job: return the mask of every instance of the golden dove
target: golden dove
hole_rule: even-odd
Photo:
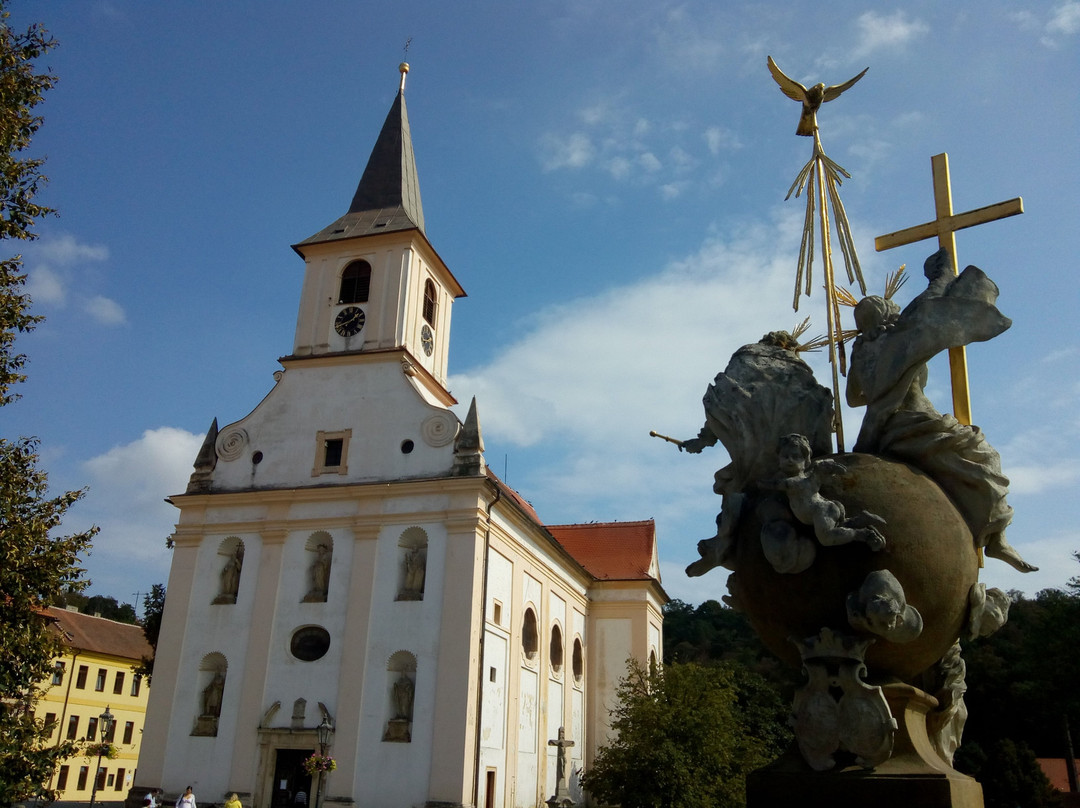
[[[802,112],[796,132],[797,135],[812,136],[817,129],[816,113],[822,104],[835,99],[865,75],[867,68],[845,83],[828,87],[821,82],[808,89],[783,73],[769,55],[767,59],[770,72],[784,94],[788,97],[802,103]]]

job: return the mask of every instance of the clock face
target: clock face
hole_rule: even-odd
[[[434,342],[433,337],[433,333],[429,326],[424,325],[421,332],[421,339],[423,350],[427,356],[432,356]]]
[[[336,318],[334,327],[338,334],[344,337],[350,337],[356,335],[363,328],[366,317],[364,311],[355,306],[348,306],[340,311]]]

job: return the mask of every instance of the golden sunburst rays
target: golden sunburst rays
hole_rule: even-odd
[[[803,166],[784,199],[797,198],[805,191],[806,208],[793,297],[793,308],[798,312],[801,295],[811,295],[816,242],[820,243],[826,302],[827,333],[800,346],[801,350],[819,350],[828,345],[834,400],[834,427],[838,452],[844,452],[844,437],[840,401],[840,377],[848,372],[844,343],[854,335],[840,326],[840,306],[855,298],[848,290],[836,285],[833,261],[833,232],[840,247],[849,285],[857,283],[862,296],[866,294],[866,287],[846,212],[839,193],[843,179],[852,177],[845,169],[826,155],[821,143],[816,114],[822,103],[833,100],[863,77],[866,70],[843,84],[830,87],[820,84],[808,89],[785,75],[770,57],[767,61],[770,72],[784,94],[802,103],[803,109],[797,134],[813,136],[812,158]]]

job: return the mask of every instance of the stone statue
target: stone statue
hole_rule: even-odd
[[[875,296],[865,298],[855,306],[855,320],[859,333],[853,344],[846,397],[850,406],[866,405],[866,413],[854,450],[906,462],[928,474],[953,499],[969,526],[977,545],[989,556],[1002,560],[1023,572],[1034,570],[1006,540],[1003,532],[1012,519],[1012,509],[1005,503],[1008,481],[1002,474],[999,456],[977,427],[960,424],[953,416],[939,414],[923,391],[927,378],[926,361],[947,348],[990,339],[1008,329],[1012,323],[995,306],[999,288],[978,268],[970,265],[955,279],[949,271],[949,254],[942,249],[925,261],[924,272],[930,285],[901,312],[893,301]]]
[[[331,563],[331,553],[326,544],[320,543],[315,547],[315,558],[312,563],[310,570],[312,582],[312,589],[304,599],[308,602],[325,602],[328,594],[329,575]]]
[[[560,726],[558,732],[557,739],[549,740],[547,745],[557,747],[556,756],[556,790],[554,795],[545,802],[552,808],[568,808],[574,804],[569,788],[567,772],[567,749],[575,745],[574,741],[565,739],[565,727]]]
[[[421,595],[424,591],[426,571],[426,553],[424,548],[416,547],[408,550],[405,555],[405,582],[404,589],[406,593],[414,595]]]
[[[202,717],[219,717],[221,709],[225,678],[223,672],[217,671],[209,683],[204,689],[202,695],[203,708],[202,713]]]
[[[228,559],[220,574],[221,591],[215,602],[228,603],[235,603],[238,591],[243,561],[243,548],[240,544]]]
[[[404,671],[393,685],[393,697],[396,714],[394,719],[407,721],[411,721],[413,716],[414,688],[414,683]]]
[[[904,643],[916,639],[923,630],[923,620],[917,609],[907,604],[903,588],[893,574],[886,569],[869,573],[859,589],[850,593],[847,600],[848,622],[852,627],[870,632],[896,643]]]

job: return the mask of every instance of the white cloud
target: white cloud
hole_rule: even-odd
[[[929,26],[918,20],[909,20],[903,11],[897,11],[891,14],[880,14],[872,10],[861,15],[856,22],[859,30],[860,41],[853,54],[857,59],[872,54],[884,49],[901,49],[915,39],[929,32]]]
[[[121,325],[126,323],[126,316],[122,307],[114,300],[99,295],[91,298],[84,303],[84,310],[98,323],[104,325]]]
[[[726,127],[712,126],[706,129],[703,136],[709,150],[713,155],[717,155],[723,150],[733,150],[743,147],[736,133]]]
[[[646,171],[652,173],[661,170],[663,166],[659,159],[655,155],[650,152],[644,152],[638,156],[637,163]]]
[[[66,301],[66,285],[62,277],[46,265],[38,264],[31,271],[27,271],[26,291],[30,294],[32,301],[39,304],[51,304],[62,306]]]
[[[1053,9],[1047,27],[1047,33],[1054,34],[1071,35],[1080,32],[1080,2],[1070,0]]]
[[[68,234],[63,234],[56,236],[44,238],[37,242],[33,243],[32,248],[27,248],[27,254],[31,254],[45,263],[66,266],[89,261],[94,262],[108,260],[109,252],[105,246],[79,243],[74,237]]]
[[[96,592],[112,594],[122,600],[129,597],[128,589],[146,591],[151,584],[165,581],[171,559],[164,542],[172,532],[178,510],[162,500],[164,495],[184,491],[203,437],[178,428],[162,427],[145,431],[139,439],[116,447],[85,462],[83,468],[90,481],[87,497],[72,511],[70,518],[97,524],[100,528],[87,567]],[[150,575],[153,580],[141,580],[143,575]]]
[[[86,264],[102,262],[109,258],[109,251],[105,246],[81,243],[70,234],[59,234],[28,243],[23,249],[24,265],[27,276],[27,290],[35,303],[63,306],[71,294],[84,294],[85,272],[79,272]]]
[[[542,137],[541,147],[543,154],[542,163],[544,171],[551,171],[563,168],[582,168],[590,164],[595,156],[595,148],[590,138],[581,132],[562,137],[549,133]]]

